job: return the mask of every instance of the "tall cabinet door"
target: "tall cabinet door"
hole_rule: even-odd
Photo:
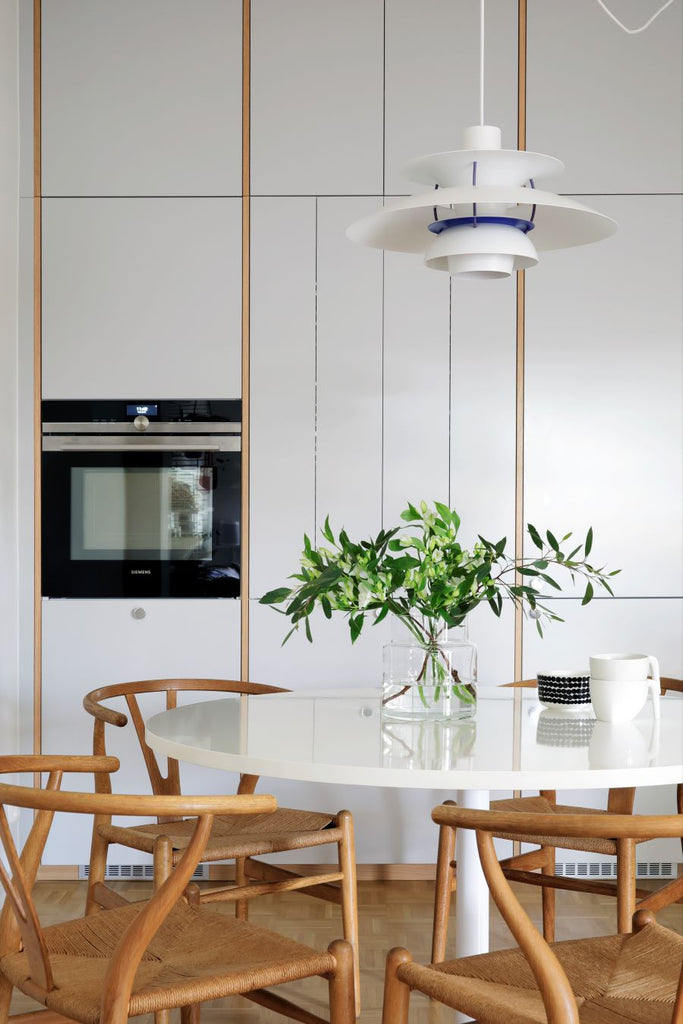
[[[352,195],[375,193],[381,189],[382,157],[383,78],[382,74],[383,0],[347,0],[341,5],[335,0],[252,0],[251,163],[251,188],[254,195]]]
[[[241,187],[242,0],[44,0],[42,7],[42,166],[44,196],[196,196],[239,195]]]
[[[86,754],[92,751],[93,720],[81,704],[86,693],[97,687],[134,680],[161,678],[239,678],[240,602],[235,600],[148,599],[134,600],[43,600],[43,752],[55,754],[70,753]],[[120,759],[121,766],[112,781],[115,791],[132,793],[149,791],[141,752],[130,721],[123,729],[107,726],[107,751]],[[53,827],[43,861],[47,864],[87,864],[89,857],[91,819],[81,815],[65,817]],[[227,773],[182,766],[183,792],[232,792],[235,780]],[[134,851],[114,847],[109,859],[115,863],[149,862],[149,858]],[[144,718],[164,709],[163,696],[151,695],[140,700]],[[79,780],[74,775],[69,783],[75,788],[92,789],[92,780],[86,776]],[[110,705],[128,714],[123,698]]]
[[[48,199],[43,202],[43,397],[52,399],[97,398],[235,398],[241,393],[241,201],[237,198],[102,198],[98,199]]]

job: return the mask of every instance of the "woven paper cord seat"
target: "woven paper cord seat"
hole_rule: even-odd
[[[46,789],[0,785],[0,836],[10,868],[11,879],[0,865],[0,875],[7,897],[0,919],[0,1022],[6,1022],[13,985],[44,1005],[51,1024],[56,1013],[86,1024],[124,1024],[128,1017],[180,1007],[182,1024],[199,1024],[199,1003],[239,993],[275,1011],[314,1024],[324,1020],[264,988],[319,975],[330,983],[330,1024],[353,1024],[355,1013],[352,948],[339,939],[322,952],[200,904],[194,885],[187,891],[190,903],[181,897],[203,853],[215,814],[264,816],[276,808],[273,797],[248,795],[224,797],[130,796],[60,792],[61,770],[111,772],[118,764],[113,757],[0,757],[0,772],[51,771]],[[41,929],[30,894],[54,810],[80,813],[148,815],[195,815],[193,832],[178,863],[151,899],[132,904],[110,891],[110,909]],[[17,854],[4,812],[5,805],[33,808],[38,812],[21,856]],[[29,1022],[41,1014],[16,1014],[11,1020]]]
[[[683,878],[674,879],[653,892],[636,886],[636,848],[641,840],[636,837],[616,841],[614,837],[543,835],[528,832],[522,834],[500,833],[497,838],[516,840],[538,846],[537,850],[512,856],[501,862],[508,879],[542,887],[543,927],[545,939],[552,941],[555,935],[555,889],[566,889],[616,897],[617,911],[617,928],[621,933],[630,931],[632,918],[636,909],[651,909],[656,911],[683,898]],[[579,814],[588,815],[622,814],[634,812],[635,788],[614,788],[609,790],[606,810],[557,804],[555,791],[543,791],[540,795],[499,800],[491,802],[491,809],[508,812],[552,814],[558,816]],[[442,961],[446,953],[447,931],[451,896],[456,887],[456,867],[452,844],[447,830],[440,836],[436,878],[432,961]],[[616,883],[593,877],[559,876],[555,875],[555,857],[557,848],[616,857]],[[662,694],[669,692],[683,692],[683,681],[663,676],[660,681]],[[677,786],[677,809],[683,814],[683,783]],[[536,687],[536,680],[522,680],[509,686],[531,688]]]
[[[683,938],[655,924],[636,934],[555,943],[551,945],[577,997],[580,1021],[584,1024],[628,1022],[642,1024],[669,1024],[683,960]],[[533,974],[520,950],[510,950],[503,953],[489,954],[444,963],[435,966],[434,997],[448,1004],[449,978],[477,979],[468,1001],[463,998],[457,1007],[463,1011],[502,1024],[536,1021],[546,1024],[546,1014]],[[410,984],[410,968],[406,968],[402,979]]]
[[[205,852],[205,860],[221,860],[267,854],[328,844],[332,840],[328,837],[335,818],[327,814],[278,807],[273,815],[251,816],[245,821],[225,816],[216,819]],[[123,827],[115,825],[99,825],[99,834],[111,843],[117,843],[153,854],[156,838],[162,833],[171,840],[174,850],[179,851],[185,848],[193,830],[193,821],[165,822],[162,830],[158,824]],[[274,823],[268,821],[272,816]]]
[[[634,918],[635,932],[547,944],[525,914],[512,891],[495,856],[492,838],[508,830],[512,815],[488,811],[468,811],[447,805],[436,808],[432,816],[446,829],[476,827],[482,865],[494,899],[521,947],[423,966],[413,963],[408,951],[396,948],[388,955],[383,1024],[406,1024],[410,989],[414,989],[475,1018],[481,1024],[681,1024],[683,1020],[683,936],[657,925],[651,911],[638,911]],[[630,829],[645,837],[682,835],[681,818],[577,815],[572,818],[572,832],[582,828],[588,832],[599,821],[603,832],[611,823],[619,839]],[[531,834],[553,835],[553,823],[547,815],[539,816],[536,824],[530,815]]]
[[[274,813],[261,816],[217,816],[202,858],[203,862],[235,861],[235,884],[220,884],[200,891],[201,902],[233,901],[239,919],[248,918],[248,899],[275,891],[297,891],[341,905],[342,932],[353,948],[358,999],[358,935],[356,873],[352,816],[348,810],[335,813],[279,808]],[[159,679],[116,684],[93,690],[84,697],[84,709],[94,717],[93,753],[106,756],[106,727],[125,728],[129,717],[105,703],[120,697],[125,701],[154,794],[180,794],[180,771],[178,761],[168,757],[162,767],[144,737],[144,719],[139,700],[162,700],[166,710],[176,707],[179,692],[187,697],[209,693],[225,698],[283,692],[279,687],[228,680],[196,679]],[[154,859],[154,876],[158,885],[165,878],[184,850],[194,824],[169,820],[124,827],[101,816],[95,819],[89,871],[88,912],[102,905],[108,848],[112,843],[151,854]],[[305,875],[284,867],[253,859],[264,855],[329,845],[335,847],[336,861],[324,874]],[[258,776],[241,776],[238,793],[253,793]],[[105,774],[97,783],[97,788],[106,792],[109,778]]]
[[[249,984],[257,989],[328,972],[334,968],[334,959],[328,952],[319,952],[281,936],[218,912],[179,905],[171,911],[143,955],[132,989],[129,1011],[130,1016],[156,1011],[168,1007],[169,989],[174,992],[173,1000],[182,1004],[219,998],[243,991],[245,974],[249,976]],[[64,1015],[95,1024],[99,1021],[102,990],[110,959],[123,932],[139,913],[140,907],[133,905],[42,929],[52,966],[55,989],[46,996],[46,1005]],[[0,966],[5,977],[21,990],[30,976],[28,960],[24,952],[2,957]]]

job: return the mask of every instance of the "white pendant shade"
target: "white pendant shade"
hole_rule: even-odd
[[[503,277],[539,262],[536,253],[581,245],[607,238],[616,231],[617,224],[610,218],[570,198],[531,187],[534,176],[555,173],[564,166],[552,157],[521,151],[500,149],[500,129],[484,125],[466,129],[465,142],[475,147],[452,152],[432,154],[412,162],[407,171],[417,181],[433,183],[436,187],[428,192],[402,197],[350,225],[346,234],[354,242],[385,250],[424,254],[425,264],[432,269],[479,277]]]
[[[503,208],[508,216],[528,220],[535,205],[536,209],[532,239],[537,252],[582,245],[609,237],[615,232],[617,225],[612,219],[570,198],[526,187],[484,186],[460,186],[400,198],[350,225],[346,233],[352,241],[387,250],[419,253],[425,251],[431,239],[429,224],[435,221],[434,208],[439,219],[471,216],[473,204],[477,204],[477,211],[483,216],[487,204],[492,204],[498,209]]]
[[[489,278],[507,277],[514,271],[534,266],[538,261],[538,256],[528,235],[513,227],[490,223],[481,223],[475,227],[470,225],[446,230],[435,236],[425,251],[425,265],[432,269],[446,270],[451,274],[466,275]]]

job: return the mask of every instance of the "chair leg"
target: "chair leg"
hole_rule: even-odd
[[[85,914],[89,915],[98,911],[99,907],[94,895],[95,887],[100,884],[104,884],[109,843],[98,834],[97,820],[94,821],[88,875],[88,885],[86,899]]]
[[[200,1024],[201,1004],[192,1004],[192,1005],[181,1007],[180,1014],[180,1018],[181,1024]]]
[[[400,980],[398,976],[398,969],[404,964],[412,962],[411,954],[404,948],[396,947],[388,952],[386,963],[382,1019],[382,1024],[407,1024],[409,1007],[410,987]]]
[[[635,911],[636,901],[636,845],[633,839],[618,839],[617,844],[617,929],[620,934],[629,933],[632,929],[632,918]]]
[[[556,904],[556,889],[551,886],[543,886],[542,891],[542,906],[543,936],[547,942],[553,942],[555,938]],[[554,876],[556,865],[556,852],[554,847],[546,847],[547,860],[541,869],[542,874]]]
[[[352,948],[356,1015],[360,1015],[359,931],[358,918],[357,887],[354,830],[352,813],[344,809],[336,817],[342,832],[342,838],[338,845],[339,870],[342,875],[340,886],[341,892],[341,905],[343,936]]]
[[[154,841],[153,858],[153,882],[155,890],[161,887],[172,872],[173,868],[173,851],[172,844],[169,838],[165,836],[160,836]]]
[[[239,857],[235,861],[235,877],[236,885],[240,886],[244,886],[248,884],[249,880],[246,870],[246,866],[247,858]],[[238,920],[244,921],[248,921],[248,913],[249,901],[245,899],[241,899],[235,901],[235,915]]]
[[[355,1009],[354,980],[354,952],[350,944],[345,940],[335,940],[329,945],[328,950],[334,957],[336,962],[336,968],[329,978],[330,1024],[355,1024],[356,1013]]]
[[[431,961],[433,963],[441,962],[445,959],[447,932],[452,892],[455,886],[455,873],[452,866],[455,856],[456,833],[453,827],[441,825],[439,831],[438,852],[437,856]]]
[[[155,890],[159,889],[170,875],[173,868],[173,851],[172,844],[169,838],[165,836],[160,836],[155,840],[153,852],[153,884]],[[181,1013],[182,1024],[198,1024],[198,1016],[196,1020],[192,1016],[195,1006],[183,1007]],[[154,1014],[155,1024],[170,1024],[170,1010],[161,1010]],[[198,1005],[195,1010],[199,1013]]]
[[[5,1024],[8,1019],[13,989],[12,985],[4,976],[0,976],[0,1023]]]

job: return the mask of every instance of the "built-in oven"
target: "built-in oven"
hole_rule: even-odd
[[[227,401],[45,401],[42,405],[42,594],[51,598],[179,597],[238,597],[240,590],[241,406],[239,400]]]

